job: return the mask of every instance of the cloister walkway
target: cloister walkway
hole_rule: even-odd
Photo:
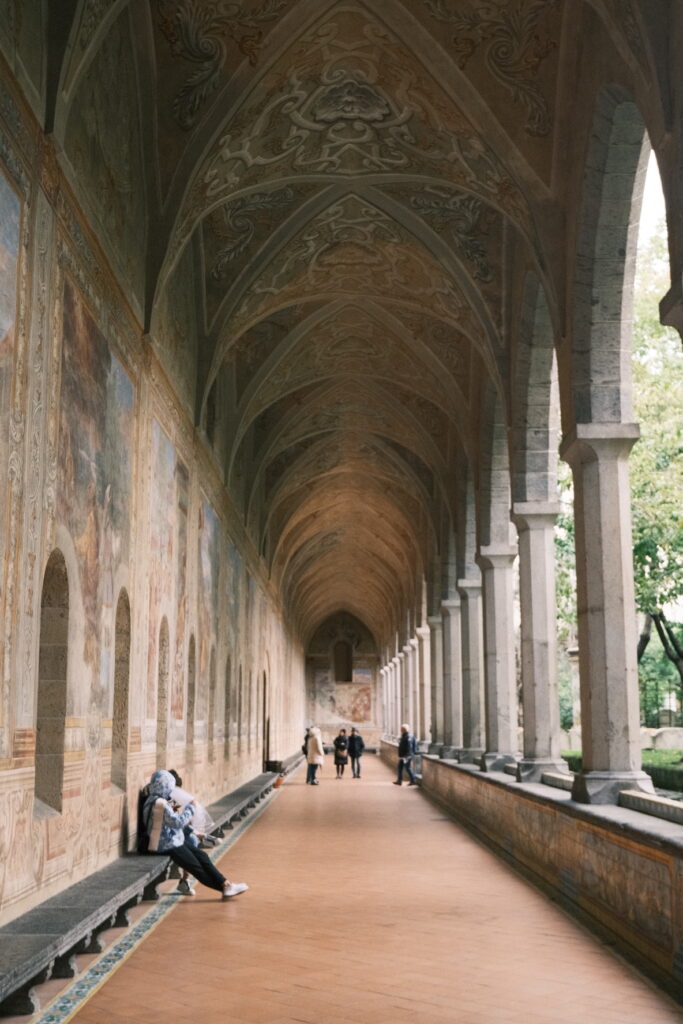
[[[657,1024],[683,1020],[683,1011],[439,811],[418,789],[393,787],[391,771],[374,756],[364,756],[362,780],[335,780],[330,757],[319,787],[305,786],[303,770],[290,777],[260,817],[229,851],[220,864],[231,879],[249,881],[251,891],[226,904],[204,889],[194,898],[176,899],[174,908],[72,1019],[78,1024],[190,1024],[290,1024],[295,1021],[316,1024],[554,1024]]]

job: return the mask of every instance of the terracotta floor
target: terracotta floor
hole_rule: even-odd
[[[336,781],[328,765],[320,787],[305,786],[302,770],[287,782],[263,814],[227,854],[221,866],[231,879],[249,881],[251,891],[225,904],[204,888],[196,898],[184,898],[72,1019],[76,1024],[220,1024],[292,1024],[401,1024],[656,1024],[683,1020],[683,1012],[437,810],[415,789],[391,785],[392,776],[375,756],[363,758],[364,779]]]

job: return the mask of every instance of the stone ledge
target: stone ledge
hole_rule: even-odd
[[[571,792],[573,785],[573,774],[564,774],[552,772],[547,772],[542,774],[542,784]]]
[[[635,790],[625,790],[620,793],[619,804],[624,807],[683,825],[683,803],[665,797],[648,795]]]

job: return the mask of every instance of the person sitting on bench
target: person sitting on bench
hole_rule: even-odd
[[[221,892],[222,899],[227,900],[248,889],[247,883],[232,883],[221,874],[202,849],[192,844],[184,830],[195,810],[194,804],[191,800],[182,812],[176,812],[169,798],[177,782],[169,771],[157,770],[152,775],[149,786],[149,795],[144,804],[143,819],[149,838],[149,850],[165,853],[183,870],[188,872],[208,887]]]

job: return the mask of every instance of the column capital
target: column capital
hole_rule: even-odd
[[[511,519],[515,525],[518,531],[552,528],[561,509],[559,501],[533,501],[514,503],[512,507]]]
[[[637,423],[582,423],[577,425],[563,438],[560,448],[560,457],[572,466],[576,464],[607,458],[617,459],[626,455],[640,436],[640,429]]]
[[[410,641],[405,645],[404,645],[401,652],[403,656],[407,656],[411,654],[413,650],[412,641]]]
[[[408,645],[408,649],[406,653],[414,651],[419,647],[419,642],[417,637],[412,637],[409,641]]]
[[[398,652],[394,661],[398,663],[399,664],[403,661],[405,660],[405,655],[406,657],[404,650]]]
[[[442,629],[442,619],[440,614],[432,616],[429,616],[427,621],[431,632]]]
[[[457,588],[462,598],[475,598],[481,596],[482,587],[481,576],[477,579],[467,578],[459,579],[457,582]]]
[[[449,614],[453,611],[459,609],[461,605],[461,600],[459,595],[453,595],[441,601],[441,610],[447,614]]]
[[[518,553],[517,548],[511,545],[503,544],[481,546],[475,560],[481,569],[486,569],[506,568],[511,566]]]
[[[416,635],[418,639],[423,641],[427,639],[430,635],[430,629],[429,624],[425,626],[420,626],[416,628]]]

